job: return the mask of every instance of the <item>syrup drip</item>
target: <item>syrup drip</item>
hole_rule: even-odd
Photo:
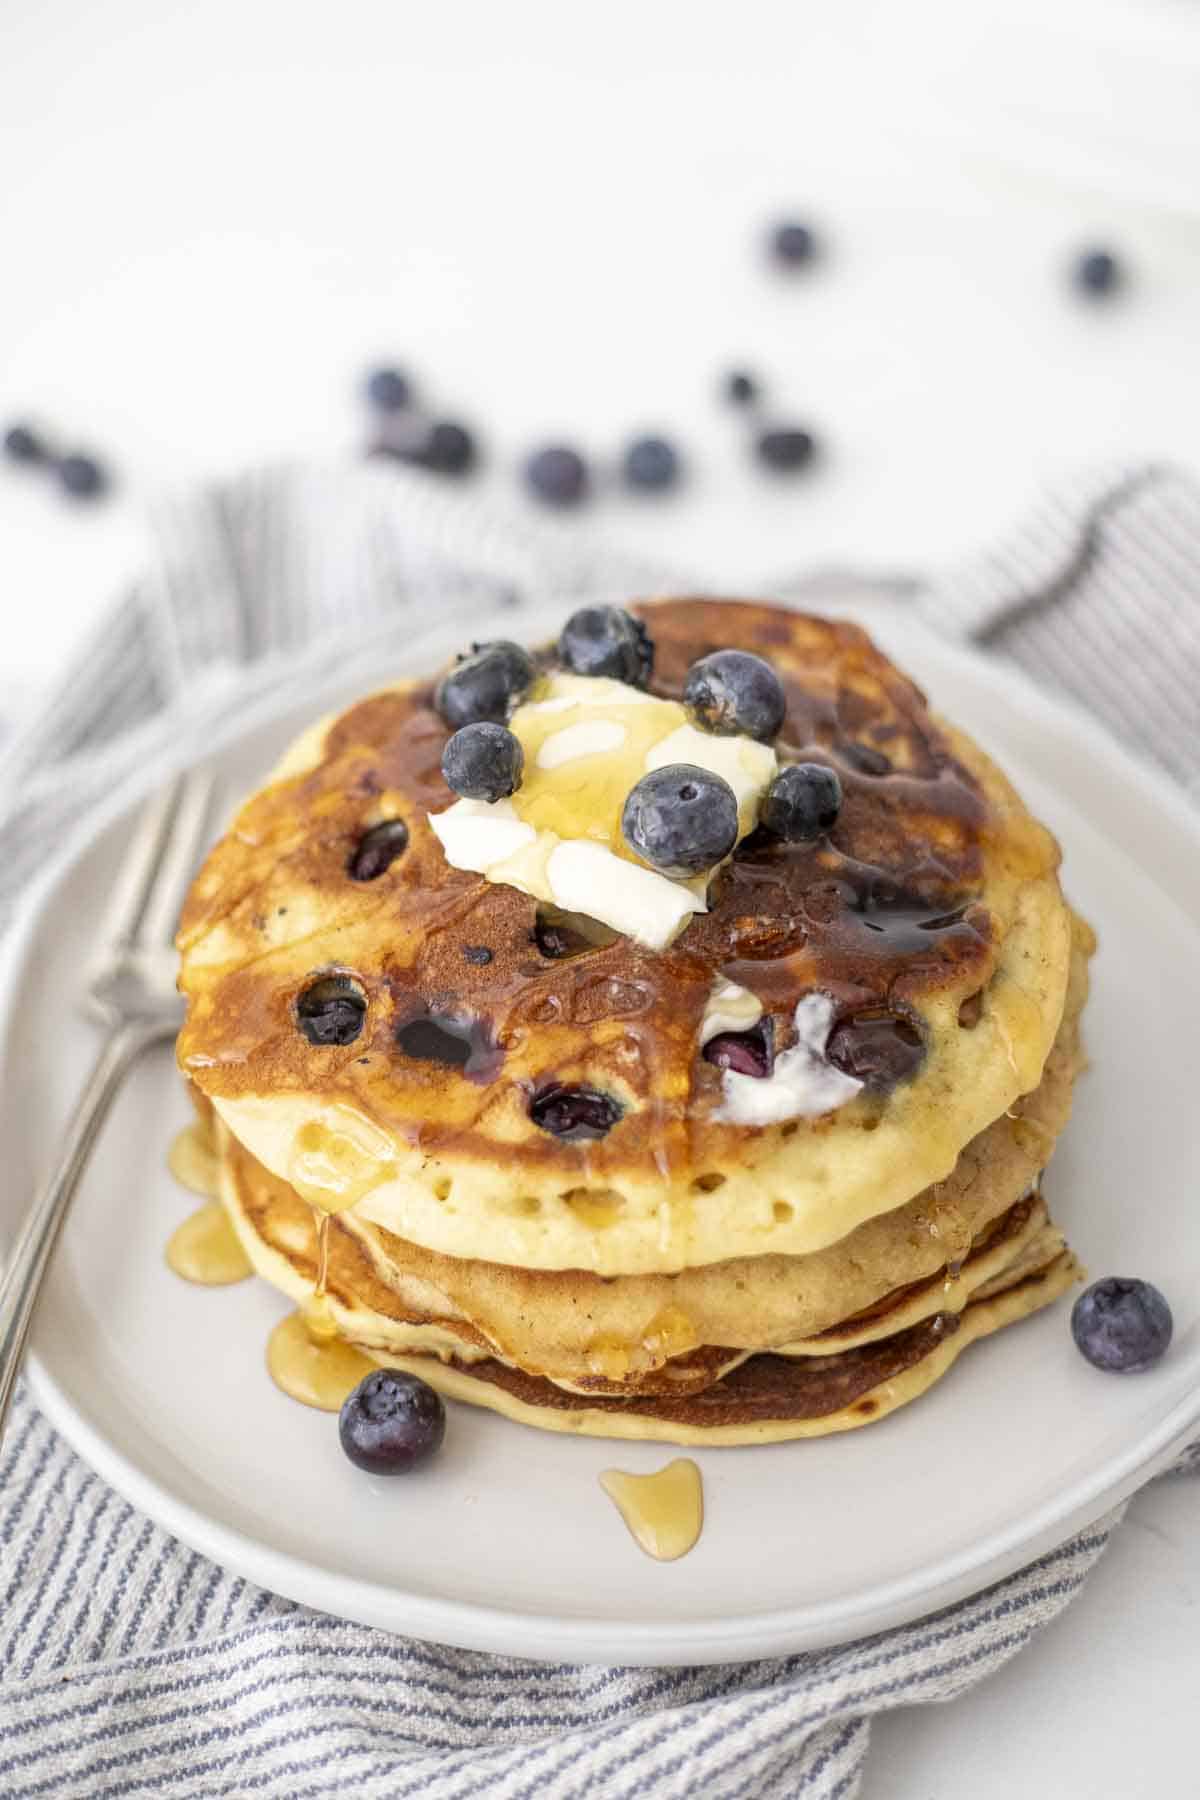
[[[703,1490],[700,1470],[693,1460],[679,1457],[654,1474],[641,1476],[617,1470],[604,1471],[599,1479],[640,1548],[655,1560],[670,1561],[686,1555],[698,1541],[703,1523]]]
[[[197,1120],[181,1130],[173,1140],[168,1156],[168,1168],[174,1179],[187,1189],[207,1199],[215,1199],[219,1191],[219,1167],[211,1132],[207,1127]]]
[[[337,1412],[360,1381],[377,1366],[371,1358],[334,1334],[325,1335],[322,1321],[298,1311],[288,1315],[272,1330],[267,1347],[267,1368],[280,1391],[303,1404],[325,1412]]]
[[[254,1271],[220,1201],[210,1200],[182,1223],[171,1236],[166,1247],[166,1262],[173,1272],[189,1282],[204,1286],[230,1285],[248,1278]]]

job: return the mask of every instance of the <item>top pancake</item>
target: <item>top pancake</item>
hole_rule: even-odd
[[[534,939],[538,903],[517,890],[450,867],[425,818],[453,802],[439,769],[447,728],[433,710],[431,685],[395,685],[311,729],[243,812],[198,875],[179,934],[188,1017],[179,1044],[180,1063],[251,1151],[276,1174],[327,1206],[350,1205],[403,1238],[442,1252],[534,1268],[584,1268],[603,1274],[666,1272],[747,1255],[815,1252],[948,1174],[964,1144],[1038,1082],[1063,1010],[1071,926],[1057,881],[1058,849],[992,763],[962,734],[931,716],[920,693],[856,627],[761,605],[679,599],[636,607],[658,645],[652,691],[677,697],[690,662],[716,648],[743,647],[768,657],[785,683],[789,710],[776,746],[780,759],[831,761],[843,779],[844,807],[830,837],[808,846],[747,839],[713,881],[708,907],[665,952],[622,939],[561,961],[545,957]],[[700,1056],[700,1019],[718,976],[757,994],[785,1050],[797,1003],[812,992],[829,996],[837,1022],[880,1013],[905,1019],[926,1045],[917,1073],[816,1119],[756,1128],[720,1120],[721,1073]],[[313,1047],[296,1027],[295,1001],[316,973],[352,974],[368,1000],[363,1034],[347,1047]],[[551,1084],[586,1084],[616,1096],[625,1113],[602,1140],[572,1143],[545,1134],[528,1116],[531,1097]],[[465,1068],[404,1054],[396,1030],[429,1014],[451,1019],[473,1046]],[[408,850],[376,881],[352,881],[346,866],[366,828],[397,816],[409,827]]]

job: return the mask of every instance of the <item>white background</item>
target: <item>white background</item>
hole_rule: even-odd
[[[514,472],[531,442],[564,434],[609,463],[629,432],[657,426],[679,436],[693,467],[687,491],[660,503],[605,493],[568,525],[760,592],[775,574],[828,565],[930,571],[1000,535],[1055,474],[1118,454],[1200,459],[1200,11],[1181,0],[868,4],[564,4],[274,0],[4,0],[0,29],[0,418],[31,415],[110,458],[122,477],[118,501],[71,510],[36,476],[0,480],[0,708],[19,709],[145,552],[138,504],[152,488],[277,455],[358,453],[366,432],[355,384],[373,359],[401,361],[437,406],[481,426],[490,458],[478,488],[491,505],[527,506]],[[1010,1795],[1016,1765],[1024,1791],[1069,1799],[1189,1788],[1200,1563],[1195,1484],[1172,1483],[1145,1497],[1071,1614],[971,1698],[881,1724],[866,1790],[870,1800]],[[762,372],[778,413],[812,426],[827,448],[820,467],[799,478],[769,478],[750,463],[739,421],[714,396],[720,371],[737,362]],[[1129,259],[1132,285],[1115,305],[1089,306],[1071,295],[1062,272],[1076,246],[1108,241]],[[759,251],[764,223],[789,210],[821,226],[829,254],[809,273],[773,278]]]

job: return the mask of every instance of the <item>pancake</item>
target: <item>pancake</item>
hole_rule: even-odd
[[[709,885],[707,908],[663,951],[611,936],[569,956],[545,955],[544,907],[517,888],[451,867],[428,820],[452,802],[438,766],[447,733],[427,684],[390,687],[308,733],[210,856],[187,903],[180,938],[188,1013],[179,1061],[237,1138],[275,1178],[325,1206],[347,1206],[381,1255],[396,1241],[448,1258],[524,1272],[585,1271],[599,1277],[673,1276],[735,1261],[808,1258],[950,1179],[965,1149],[1040,1083],[1064,1014],[1072,923],[1057,881],[1058,849],[996,768],[962,733],[931,715],[920,692],[853,626],[757,605],[679,599],[638,608],[658,646],[652,693],[674,699],[691,661],[715,648],[746,647],[768,657],[784,682],[789,707],[776,747],[780,761],[821,760],[837,768],[846,797],[833,833],[812,845],[747,836]],[[919,1062],[898,1081],[870,1079],[852,1099],[823,1115],[759,1124],[729,1118],[722,1073],[701,1055],[703,1022],[720,981],[755,995],[780,1051],[794,1043],[805,998],[825,997],[833,1026],[871,1057],[876,1039],[918,1045]],[[361,1035],[345,1046],[310,1044],[297,1028],[296,1001],[317,975],[337,972],[366,1002]],[[573,1142],[539,1129],[530,1107],[539,1094],[584,1085],[611,1097],[621,1116],[600,1140]],[[376,881],[353,880],[348,869],[365,832],[383,820],[403,820],[408,847]]]
[[[829,1435],[874,1423],[928,1391],[969,1345],[1048,1306],[1080,1278],[1080,1269],[1069,1252],[1061,1252],[1043,1267],[984,1299],[972,1301],[961,1315],[941,1313],[888,1339],[820,1359],[795,1359],[769,1354],[752,1356],[700,1393],[617,1400],[588,1397],[585,1404],[556,1386],[489,1358],[466,1364],[406,1353],[389,1357],[389,1364],[419,1375],[446,1396],[490,1409],[516,1423],[577,1435],[659,1441],[694,1447],[757,1445]]]
[[[1039,1085],[965,1148],[949,1178],[895,1211],[862,1224],[841,1243],[801,1259],[770,1255],[709,1265],[674,1276],[598,1277],[590,1272],[526,1270],[447,1256],[401,1241],[349,1208],[327,1224],[328,1304],[341,1333],[370,1349],[425,1349],[467,1357],[491,1354],[571,1388],[593,1386],[603,1376],[605,1391],[648,1391],[655,1371],[670,1364],[670,1380],[700,1385],[712,1378],[711,1360],[680,1366],[680,1354],[716,1344],[736,1351],[782,1348],[809,1355],[872,1340],[936,1311],[956,1310],[1044,1225],[1044,1213],[1022,1200],[1035,1186],[1066,1118],[1080,1061],[1078,1022],[1086,994],[1086,936],[1079,933],[1063,1023]],[[299,1303],[311,1298],[317,1282],[317,1233],[312,1207],[221,1129],[222,1195],[257,1271]]]

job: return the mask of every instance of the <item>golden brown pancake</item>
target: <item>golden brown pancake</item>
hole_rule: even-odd
[[[537,902],[513,888],[449,867],[426,818],[451,803],[438,766],[447,731],[421,684],[388,689],[309,733],[211,856],[190,897],[180,938],[189,1017],[180,1041],[180,1062],[242,1143],[281,1180],[310,1192],[314,1171],[354,1202],[354,1220],[436,1254],[528,1271],[587,1270],[598,1276],[663,1276],[742,1258],[809,1256],[950,1177],[964,1149],[1040,1081],[1064,1011],[1071,923],[1057,883],[1057,847],[983,753],[928,711],[922,696],[855,627],[762,606],[682,600],[640,607],[659,648],[652,690],[675,697],[689,663],[711,649],[742,646],[768,656],[784,680],[789,708],[777,749],[782,760],[826,760],[839,771],[846,799],[831,838],[809,846],[749,837],[713,879],[706,912],[663,952],[621,938],[564,958],[544,954]],[[700,1025],[716,980],[730,980],[759,997],[779,1047],[787,1046],[798,1002],[813,992],[830,997],[844,1048],[868,1084],[836,1112],[762,1127],[722,1117],[720,1073],[701,1054]],[[297,1030],[296,1002],[314,978],[331,970],[353,979],[367,1002],[362,1036],[347,1046],[314,1046]],[[583,1084],[613,1096],[622,1116],[600,1141],[570,1142],[538,1129],[530,1103],[549,1088]],[[365,831],[382,819],[403,819],[408,848],[377,881],[354,881],[348,868]],[[405,1048],[419,1020],[466,1048],[454,1064]]]

